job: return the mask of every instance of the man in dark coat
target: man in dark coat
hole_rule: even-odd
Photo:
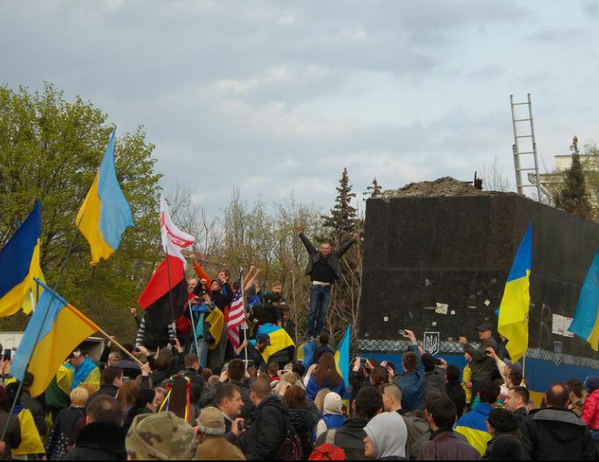
[[[119,389],[123,382],[123,370],[117,367],[113,366],[109,366],[103,371],[102,376],[102,381],[100,389],[96,392],[90,396],[89,401],[90,403],[95,399],[100,396],[105,395],[110,396],[116,399]]]
[[[359,234],[355,233],[353,239],[342,244],[336,252],[332,252],[331,244],[327,243],[322,243],[318,251],[303,232],[303,228],[298,228],[299,236],[309,254],[309,258],[304,275],[310,276],[311,282],[311,294],[310,309],[308,321],[307,334],[308,339],[316,337],[321,334],[323,329],[330,298],[332,284],[338,279],[342,279],[340,264],[340,259],[356,241]]]
[[[279,451],[286,436],[286,430],[290,425],[287,407],[282,402],[280,396],[270,395],[270,383],[263,379],[257,379],[250,387],[250,398],[256,407],[250,420],[246,425],[247,430],[241,435],[239,440],[240,446],[247,460],[279,460]]]
[[[592,460],[595,456],[595,451],[592,440],[591,434],[585,423],[577,415],[567,408],[569,400],[569,394],[567,384],[557,382],[552,385],[546,394],[546,400],[547,408],[533,411],[529,415],[522,423],[520,427],[525,448],[531,460]]]
[[[123,418],[123,409],[119,402],[113,397],[106,395],[101,395],[89,403],[87,410],[87,424],[81,431],[76,440],[74,449],[65,456],[62,460],[126,460],[127,456],[125,445],[125,433],[121,426]]]
[[[471,379],[472,385],[472,400],[474,400],[478,394],[483,383],[487,380],[492,379],[492,375],[497,369],[494,359],[488,355],[486,350],[490,348],[497,351],[497,343],[492,336],[492,324],[485,322],[476,328],[481,343],[479,347],[475,348],[464,335],[459,337],[459,342],[463,347],[465,352],[467,352],[472,358],[470,365],[472,373]]]
[[[429,422],[432,433],[430,439],[422,448],[418,457],[419,460],[480,460],[481,456],[479,452],[467,443],[460,440],[452,428],[456,421],[456,406],[448,397],[441,395],[439,397],[427,400],[425,408],[425,416]]]

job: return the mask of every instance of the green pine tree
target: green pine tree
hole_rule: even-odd
[[[586,189],[585,181],[585,177],[578,147],[578,138],[574,137],[571,148],[572,152],[572,164],[564,173],[564,182],[563,186],[558,192],[555,198],[555,203],[557,207],[572,214],[585,218],[590,218],[591,214],[591,206]]]
[[[323,223],[324,227],[329,229],[331,238],[334,243],[338,244],[344,240],[349,238],[355,230],[357,218],[357,209],[351,205],[351,201],[356,197],[356,193],[352,192],[352,186],[349,182],[349,176],[347,168],[344,168],[337,190],[337,195],[334,206],[330,211],[330,215],[322,217],[324,221]]]
[[[367,187],[365,192],[362,194],[366,197],[363,199],[365,200],[369,198],[374,198],[381,197],[382,195],[382,188],[375,177],[373,180],[371,185]]]

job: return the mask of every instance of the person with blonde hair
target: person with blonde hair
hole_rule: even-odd
[[[87,387],[79,386],[70,391],[70,399],[71,403],[70,407],[59,412],[50,432],[46,446],[46,452],[49,460],[59,460],[66,454],[69,447],[73,445],[73,435],[78,423],[86,416],[86,404],[90,395]]]
[[[326,396],[330,393],[332,393],[330,389],[326,388],[324,388],[319,391],[314,399],[314,402],[317,408],[321,415],[323,414],[324,410],[324,403]]]

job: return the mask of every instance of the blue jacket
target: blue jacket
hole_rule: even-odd
[[[321,389],[327,388],[336,393],[340,395],[342,399],[348,399],[348,395],[345,383],[342,377],[340,383],[336,386],[333,387],[328,385],[328,379],[324,386],[319,386],[316,381],[314,376],[311,376],[309,380],[308,384],[306,388],[306,394],[308,398],[314,400],[316,396]]]
[[[426,391],[426,382],[424,365],[421,360],[421,356],[417,345],[410,345],[407,350],[415,352],[418,358],[417,367],[415,371],[406,372],[396,379],[394,382],[402,391],[402,409],[407,412],[415,410],[423,410],[424,406]]]

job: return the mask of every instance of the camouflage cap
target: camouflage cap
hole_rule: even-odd
[[[126,447],[128,455],[135,460],[186,460],[193,459],[197,451],[197,446],[192,427],[186,422],[171,412],[161,412],[157,414],[142,414],[135,417],[126,437]]]

